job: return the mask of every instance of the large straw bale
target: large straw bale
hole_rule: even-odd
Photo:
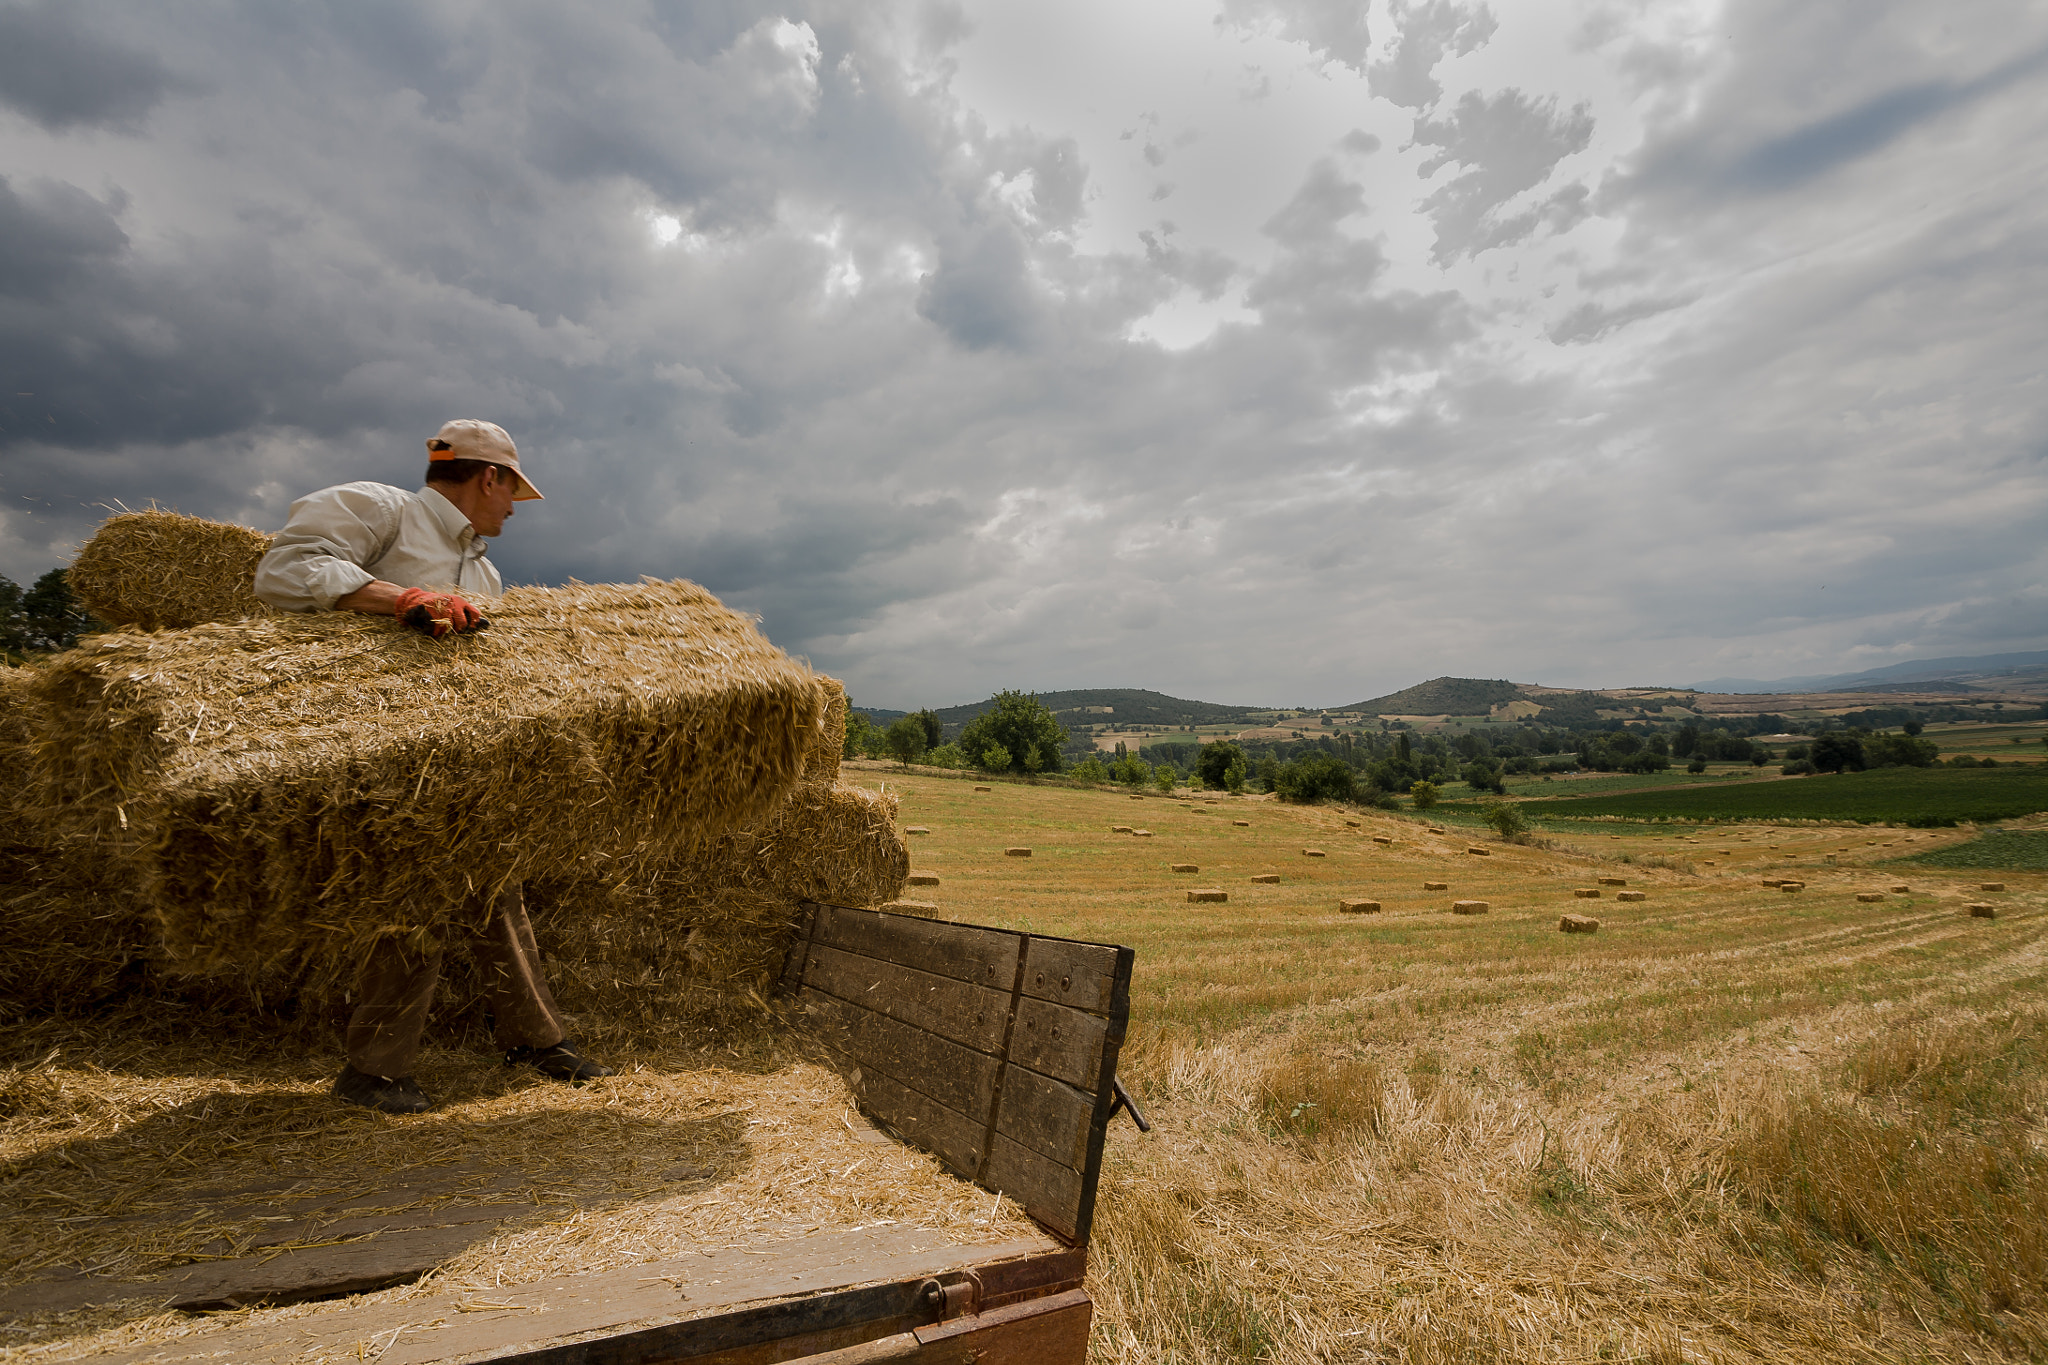
[[[612,1025],[634,1021],[664,1027],[716,1018],[733,1008],[759,1009],[786,953],[802,900],[862,907],[877,906],[900,897],[909,869],[908,847],[896,827],[897,799],[848,785],[817,789],[805,783],[757,826],[726,833],[675,859],[623,859],[610,876],[537,884],[528,895],[536,936],[548,960],[552,988],[564,1008]]]
[[[820,675],[816,680],[822,691],[825,702],[818,726],[808,733],[802,779],[805,784],[829,786],[838,780],[842,759],[847,711],[847,700],[843,685],[839,680]]]
[[[695,584],[648,582],[633,586],[516,589],[490,606],[491,630],[434,642],[381,617],[280,615],[155,634],[99,636],[38,670],[30,789],[48,841],[132,868],[140,896],[161,921],[168,945],[200,966],[266,966],[309,950],[349,956],[375,935],[399,933],[422,945],[435,939],[449,916],[505,881],[572,877],[607,860],[668,858],[766,817],[797,784],[827,701],[815,677]]]
[[[154,509],[110,517],[81,549],[68,574],[70,588],[93,614],[114,626],[149,631],[174,629],[272,614],[252,591],[256,565],[271,546],[271,536],[245,527]]]

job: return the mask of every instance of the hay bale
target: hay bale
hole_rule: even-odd
[[[931,832],[928,827],[920,826],[912,826],[906,828],[903,832],[907,835],[927,835]]]
[[[116,627],[150,631],[183,629],[203,624],[271,615],[273,611],[254,596],[253,581],[257,564],[270,547],[272,536],[245,527],[159,510],[151,510],[111,516],[81,548],[67,575],[70,588],[94,615]]]
[[[935,874],[930,873],[912,872],[906,877],[906,884],[914,886],[936,886],[940,884],[940,878]]]
[[[1431,826],[1425,826],[1426,833],[1437,834],[1443,834],[1448,831],[1443,827]]]
[[[1319,858],[1327,856],[1325,851],[1313,848],[1303,848],[1301,851],[1304,857]]]
[[[1135,801],[1141,801],[1145,799],[1144,795],[1140,794],[1133,794],[1128,798]]]
[[[1372,842],[1379,845],[1387,846],[1391,846],[1393,842],[1392,838],[1388,836],[1372,836]]]
[[[1016,858],[1028,858],[1032,856],[1032,849],[1028,847],[1009,847],[1004,850],[1005,856]]]
[[[1979,888],[1980,892],[2004,892],[2006,889],[2006,884],[2002,882],[1985,882],[1980,884]]]
[[[492,630],[436,642],[380,617],[276,615],[147,635],[104,635],[36,670],[29,789],[45,841],[125,869],[173,948],[197,966],[268,964],[314,948],[351,958],[368,940],[395,932],[422,944],[438,937],[447,918],[500,880],[571,879],[598,859],[672,860],[695,844],[763,820],[797,785],[827,698],[814,675],[766,642],[750,623],[694,584],[647,582],[636,586],[518,589],[491,605]]]
[[[1610,887],[1622,887],[1627,885],[1627,879],[1619,877],[1601,877],[1596,879],[1599,885]]]
[[[1278,885],[1281,879],[1278,874],[1259,874],[1249,877],[1252,884]]]
[[[1427,891],[1437,891],[1448,890],[1448,883],[1440,881],[1425,881],[1422,888]]]
[[[1595,933],[1599,928],[1602,921],[1593,917],[1573,913],[1569,913],[1562,916],[1559,923],[1559,932],[1570,933]]]
[[[1238,827],[1249,827],[1251,822],[1247,820],[1233,820],[1233,826]]]
[[[815,785],[830,786],[838,781],[841,768],[848,704],[843,684],[840,680],[820,675],[816,680],[825,701],[817,724],[807,732],[801,781]]]
[[[1175,873],[1198,873],[1200,869],[1198,865],[1187,863],[1177,863],[1171,865],[1171,871]]]
[[[1627,903],[1637,903],[1646,901],[1647,893],[1643,891],[1624,891],[1617,893],[1617,901]]]
[[[1602,893],[1598,888],[1574,888],[1573,893],[1574,897],[1580,899],[1596,899],[1601,897]]]
[[[992,787],[988,785],[976,785],[973,790],[978,793],[987,793],[992,791]]]
[[[1782,881],[1779,886],[1781,892],[1791,893],[1802,892],[1805,888],[1805,883],[1801,881]]]
[[[1997,915],[1997,909],[1993,904],[1986,902],[1976,902],[1967,904],[1967,909],[1969,916],[1974,918],[1995,919]]]
[[[1123,834],[1129,834],[1133,832],[1133,827],[1128,825],[1112,825],[1111,828],[1112,833]]]
[[[1153,837],[1153,832],[1146,829],[1135,829],[1131,832],[1134,838],[1149,838]]]
[[[1361,822],[1347,819],[1343,822],[1347,828],[1352,828],[1356,829],[1361,827]]]
[[[1482,915],[1489,912],[1490,907],[1488,902],[1480,900],[1460,900],[1453,903],[1452,908],[1452,913],[1458,915]]]
[[[1469,846],[1464,850],[1468,855],[1485,856],[1490,856],[1490,849],[1479,846]]]
[[[1381,912],[1381,903],[1375,900],[1351,899],[1339,899],[1338,909],[1341,914],[1376,914]]]
[[[1189,890],[1186,894],[1188,903],[1227,903],[1227,893],[1220,889],[1210,888],[1206,889]]]
[[[1857,899],[1859,903],[1881,903],[1886,899],[1883,893],[1857,893]]]
[[[1905,884],[1893,884],[1888,889],[1893,894],[1911,894],[1909,885]]]

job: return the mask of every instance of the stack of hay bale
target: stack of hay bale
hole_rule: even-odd
[[[909,865],[890,800],[836,782],[846,703],[837,682],[811,674],[701,588],[684,582],[514,590],[490,605],[491,630],[437,641],[363,615],[252,614],[248,581],[265,537],[171,513],[117,516],[79,557],[79,591],[97,615],[131,631],[94,637],[45,665],[6,673],[0,711],[0,997],[4,1014],[83,1006],[114,991],[143,964],[213,998],[299,1003],[301,1018],[334,1015],[364,946],[384,934],[430,944],[505,880],[527,882],[535,925],[563,1007],[662,1025],[757,996],[771,978],[800,899],[870,906],[898,896]],[[449,962],[458,1003],[467,963]]]

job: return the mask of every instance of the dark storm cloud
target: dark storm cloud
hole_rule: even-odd
[[[83,126],[134,130],[175,84],[161,62],[150,53],[103,30],[118,25],[119,14],[67,0],[46,0],[42,3],[0,5],[0,102],[54,131]]]

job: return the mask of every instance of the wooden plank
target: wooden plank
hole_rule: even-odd
[[[1027,995],[1103,1015],[1111,1014],[1117,999],[1119,951],[1116,947],[1032,936],[1026,946],[1022,992]],[[1126,969],[1122,984],[1127,995],[1128,973]]]
[[[95,1365],[190,1365],[230,1360],[240,1365],[313,1359],[376,1359],[380,1365],[411,1365],[481,1356],[551,1365],[612,1365],[693,1357],[732,1347],[852,1324],[877,1323],[869,1335],[900,1319],[904,1330],[934,1316],[916,1298],[926,1277],[947,1277],[970,1267],[1031,1279],[1030,1271],[1007,1268],[1012,1261],[1043,1261],[1037,1277],[1050,1285],[1071,1277],[1071,1260],[1044,1235],[978,1246],[950,1246],[936,1230],[887,1227],[822,1232],[796,1240],[722,1249],[586,1275],[561,1276],[485,1291],[465,1284],[419,1293],[399,1302],[347,1305],[283,1321],[195,1323],[186,1335],[95,1357]],[[489,1302],[516,1307],[489,1311]]]
[[[1009,993],[1012,988],[1024,937],[1019,934],[881,912],[821,906],[816,942],[832,948]]]
[[[1076,1172],[1086,1166],[1089,1132],[1097,1097],[1013,1064],[1006,1069],[997,1132]]]
[[[812,949],[805,985],[992,1055],[1000,1050],[1009,1007],[1008,983],[1001,993],[908,967],[860,956],[820,944]]]
[[[1000,1064],[996,1058],[808,987],[798,998],[819,1040],[852,1058],[864,1072],[879,1072],[970,1118],[984,1122],[992,1103]]]
[[[986,1119],[972,1118],[939,1104],[879,1071],[865,1070],[841,1053],[834,1057],[862,1109],[906,1140],[938,1157],[957,1174],[971,1180],[980,1166],[987,1129]]]
[[[989,1312],[967,1316],[847,1348],[795,1358],[793,1365],[957,1365],[964,1361],[979,1365],[1085,1365],[1093,1302],[1085,1290],[1076,1289]]]
[[[1103,1068],[1104,1050],[1111,1046],[1107,1023],[1101,1018],[1043,1000],[1025,999],[1019,1002],[1016,1024],[1011,1032],[1009,1057],[1011,1061],[1091,1093],[1107,1087],[1111,1072],[1106,1075]]]
[[[799,914],[790,947],[785,957],[782,975],[777,982],[776,993],[783,996],[792,995],[800,988],[812,939],[821,907],[814,902],[802,902],[799,907]]]
[[[1062,1237],[1075,1242],[1084,1240],[1091,1211],[1083,1206],[1084,1174],[1049,1159],[1000,1134],[993,1138],[980,1183],[987,1188],[999,1190],[1020,1205],[1032,1217]]]

